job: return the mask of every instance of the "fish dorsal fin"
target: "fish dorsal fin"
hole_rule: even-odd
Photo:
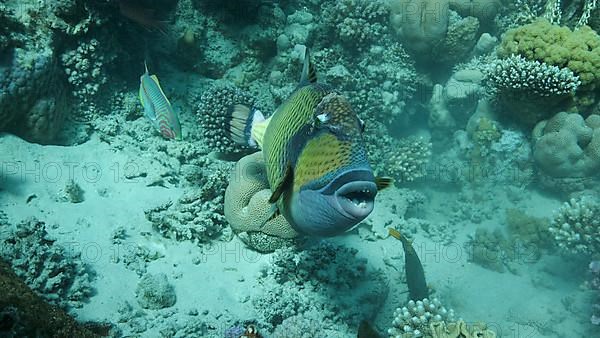
[[[145,74],[149,74],[148,68],[147,66],[147,62],[148,61],[144,60],[145,72]]]
[[[394,181],[393,178],[389,177],[384,177],[379,176],[375,177],[375,183],[377,187],[377,190],[380,191],[391,186],[392,185]]]
[[[269,203],[275,203],[279,200],[285,190],[286,191],[292,185],[293,171],[292,167],[290,163],[288,163],[284,173],[280,180],[274,189],[272,194],[269,199]]]
[[[310,53],[308,47],[306,47],[304,52],[304,56],[303,67],[301,76],[300,81],[300,85],[311,83],[316,83],[317,81],[316,69],[310,58]]]

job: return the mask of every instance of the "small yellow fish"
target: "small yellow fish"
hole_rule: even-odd
[[[169,101],[162,90],[157,77],[149,74],[146,62],[144,62],[145,68],[145,72],[140,78],[139,98],[145,112],[145,115],[149,118],[156,130],[160,132],[163,137],[170,139],[181,140],[182,136],[180,122],[177,114],[173,109]]]
[[[296,231],[309,235],[328,236],[343,233],[364,219],[372,212],[376,193],[390,184],[391,180],[376,178],[369,164],[362,136],[364,124],[354,111],[345,97],[333,88],[317,81],[315,69],[306,50],[300,83],[296,89],[269,118],[265,119],[261,112],[243,105],[232,106],[229,130],[231,139],[238,143],[262,148],[269,184],[273,193],[270,200]]]

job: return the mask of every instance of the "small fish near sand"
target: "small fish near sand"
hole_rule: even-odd
[[[182,140],[181,125],[177,114],[172,107],[169,101],[163,91],[156,75],[150,75],[145,61],[145,72],[140,78],[140,84],[139,95],[140,101],[144,109],[145,114],[150,120],[157,131],[164,137],[168,139]]]
[[[405,255],[405,269],[407,285],[409,290],[409,299],[415,301],[424,299],[429,297],[429,289],[426,282],[423,266],[416,252],[413,247],[411,242],[398,231],[392,228],[389,228],[389,235],[401,241]]]

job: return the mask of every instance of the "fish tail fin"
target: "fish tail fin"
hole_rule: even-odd
[[[266,119],[260,111],[241,104],[235,104],[230,107],[229,112],[230,118],[228,128],[229,136],[231,140],[238,144],[253,147],[260,147],[262,144],[262,137],[264,134],[264,130],[267,127],[260,128],[261,125],[265,124]]]
[[[300,82],[301,85],[309,83],[317,83],[317,77],[315,65],[311,61],[309,48],[305,46],[304,53],[303,67],[301,75]]]

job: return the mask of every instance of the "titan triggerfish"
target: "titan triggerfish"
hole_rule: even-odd
[[[274,215],[281,213],[296,231],[307,235],[332,236],[345,232],[366,218],[374,209],[374,199],[378,191],[390,185],[392,179],[375,177],[368,160],[363,138],[364,124],[343,95],[327,84],[319,83],[307,48],[304,53],[304,62],[300,83],[294,91],[267,120],[258,109],[239,104],[232,107],[229,126],[230,138],[239,143],[262,148],[266,166],[267,176],[272,193],[270,200],[275,205]]]

